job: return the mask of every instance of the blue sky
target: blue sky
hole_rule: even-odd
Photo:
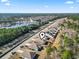
[[[79,0],[0,0],[0,13],[79,13],[79,10],[78,12],[79,8]]]

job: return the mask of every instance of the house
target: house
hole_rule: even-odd
[[[33,42],[37,45],[38,49],[38,51],[42,50],[43,48],[43,46],[45,42],[39,38],[35,38],[37,39],[32,39]]]
[[[9,59],[34,59],[36,55],[36,52],[33,51],[28,49],[21,49],[23,50],[20,49],[15,52],[12,52],[11,57],[10,55]]]
[[[22,45],[26,48],[25,49],[27,48],[30,49],[34,51],[38,51],[38,47],[37,47],[36,43],[32,42],[30,42],[26,43],[25,45]],[[19,47],[22,48],[22,47],[23,46]]]
[[[53,27],[54,28],[50,28],[48,31],[44,32],[40,32],[39,36],[41,40],[45,41],[43,42],[48,42],[50,40],[52,42],[56,36],[59,30],[59,28]]]
[[[46,41],[50,39],[52,39],[55,34],[51,31],[46,31],[48,32],[41,32],[40,35],[40,39],[44,41]]]

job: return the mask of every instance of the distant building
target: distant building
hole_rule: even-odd
[[[33,22],[32,18],[30,18],[30,22]]]

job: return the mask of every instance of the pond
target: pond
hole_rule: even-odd
[[[0,28],[14,28],[24,26],[28,26],[35,23],[36,22],[32,22],[22,21],[15,21],[17,22],[13,22],[9,23],[11,22],[3,23],[0,24]]]

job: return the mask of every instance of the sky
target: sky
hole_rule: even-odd
[[[0,13],[79,13],[79,0],[0,0]]]

